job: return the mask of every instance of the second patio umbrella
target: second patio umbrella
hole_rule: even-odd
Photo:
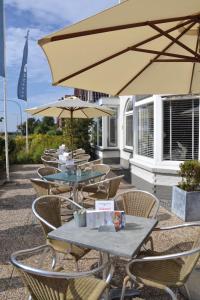
[[[113,95],[158,94],[177,94],[200,93],[200,54],[199,50],[200,30],[200,0],[127,0],[116,6],[71,26],[62,29],[41,39],[39,43],[46,55],[52,72],[53,85],[70,86],[90,90],[103,92]]]
[[[63,100],[58,101],[47,104],[32,108],[28,109],[26,109],[26,112],[32,115],[57,117],[58,118],[69,118],[71,121],[71,129],[72,127],[72,123],[74,118],[95,118],[105,116],[112,116],[113,112],[112,110],[104,106],[95,105],[95,104],[80,100],[79,98],[75,97],[68,97]],[[73,143],[73,136],[71,132],[71,147]]]

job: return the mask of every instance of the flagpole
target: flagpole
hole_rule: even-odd
[[[4,109],[4,127],[5,145],[5,150],[6,168],[6,177],[7,181],[10,181],[9,162],[8,147],[8,140],[7,121],[7,80],[6,75],[7,77],[6,70],[6,52],[5,33],[5,18],[4,7],[4,3],[3,5],[3,38],[4,56],[4,69],[5,75],[3,78],[3,91]]]
[[[28,113],[26,113],[26,153],[30,152],[29,151],[29,147],[28,136]],[[27,32],[27,36],[26,37],[28,41],[29,35],[29,29]],[[28,108],[28,99],[27,97],[26,104],[26,108]],[[27,63],[26,65],[26,73],[27,71]]]
[[[4,102],[4,123],[5,139],[5,151],[6,167],[6,175],[7,181],[10,181],[9,164],[8,146],[8,140],[7,123],[7,86],[6,73],[5,76],[3,79],[3,86]]]
[[[28,135],[28,113],[26,113],[26,151],[28,154],[29,150]],[[28,103],[26,103],[26,108],[28,108]]]

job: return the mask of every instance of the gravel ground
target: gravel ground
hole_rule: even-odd
[[[0,186],[0,271],[0,299],[15,300],[19,300],[27,299],[27,293],[20,278],[9,261],[10,254],[17,250],[34,247],[45,243],[44,236],[40,226],[35,219],[31,211],[31,205],[35,195],[28,178],[36,177],[36,170],[41,165],[19,165],[12,167],[11,178],[13,182]],[[156,250],[162,251],[168,249],[172,252],[176,249],[180,250],[184,250],[190,247],[196,233],[197,232],[188,228],[186,231],[180,230],[169,234],[169,232],[164,234],[159,233],[153,234],[154,241]],[[158,214],[159,225],[163,226],[181,223],[182,222],[165,209],[161,207]],[[166,300],[170,298],[160,291],[148,288],[144,288],[140,298],[134,299],[153,299]],[[112,285],[120,287],[124,276],[124,263],[118,259],[114,259],[116,269]],[[80,263],[80,269],[84,270],[88,268],[97,261],[97,252],[91,251]],[[74,266],[70,257],[64,258],[60,257],[67,270],[73,270]],[[120,191],[132,188],[127,182],[123,182],[120,187]],[[180,294],[177,299],[184,299]]]

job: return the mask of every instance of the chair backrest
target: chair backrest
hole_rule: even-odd
[[[102,159],[97,159],[90,162],[94,165],[97,164],[102,164]]]
[[[90,155],[88,154],[81,154],[77,155],[73,158],[77,159],[86,160],[84,161],[88,162],[90,158]]]
[[[48,175],[60,173],[61,171],[57,168],[48,166],[46,167],[42,167],[37,170],[37,172],[40,178],[44,178],[43,177]]]
[[[82,208],[81,206],[66,197],[49,195],[47,196],[42,196],[34,200],[33,204],[32,205],[32,210],[34,214],[40,222],[46,235],[51,231],[61,226],[61,202],[65,201],[71,207],[69,208],[73,210]]]
[[[184,263],[181,270],[181,278],[183,279],[184,283],[188,278],[195,266],[200,257],[200,251],[199,251],[195,253],[186,257],[184,260]],[[192,249],[195,249],[200,248],[200,233],[199,233],[196,238],[195,242],[193,244]],[[198,224],[197,226],[199,226]]]
[[[74,155],[75,156],[81,154],[85,154],[85,150],[81,148],[79,149],[77,149],[73,151]]]
[[[32,185],[38,197],[41,196],[45,195],[49,195],[50,193],[50,185],[48,181],[45,181],[41,179],[35,178],[37,179],[32,179],[34,178],[30,179]]]
[[[104,175],[100,177],[94,178],[92,181],[93,183],[97,183],[98,182],[105,179],[110,171],[110,166],[109,166],[105,164],[95,164],[91,166],[92,170],[98,172],[104,173]]]
[[[43,196],[38,198],[33,202],[32,206],[32,210],[34,214],[39,220],[41,224],[45,234],[46,235],[51,231],[56,228],[61,226],[61,204],[60,197],[56,196],[52,196],[48,197],[47,196]]]
[[[118,176],[111,178],[105,180],[105,183],[108,182],[107,195],[107,197],[108,199],[113,198],[116,196],[119,186],[121,181],[124,176],[125,175],[121,175],[119,176]]]
[[[101,295],[104,291],[112,276],[113,269],[109,272],[108,277],[105,281],[101,280],[103,284],[98,284],[99,280],[94,282],[94,274],[101,274],[104,269],[110,267],[109,262],[90,271],[84,272],[61,272],[50,270],[52,271],[47,270],[48,266],[44,268],[40,269],[27,262],[26,258],[30,258],[31,262],[33,261],[32,257],[38,256],[38,252],[40,252],[39,261],[43,260],[43,261],[51,263],[51,269],[55,268],[56,254],[53,248],[49,245],[45,245],[30,249],[18,251],[11,255],[11,262],[19,272],[30,294],[32,300],[72,300],[89,299],[87,300],[99,299]],[[45,259],[44,254],[48,254],[49,250],[51,250],[52,259]]]
[[[43,162],[44,166],[49,166],[58,167],[58,163],[56,158],[51,156],[46,155],[42,155],[44,156],[41,156],[42,164]]]
[[[159,200],[153,195],[145,191],[135,190],[129,190],[131,191],[124,192],[118,195],[115,199],[116,206],[117,206],[119,210],[124,210],[126,214],[131,215],[137,216],[144,217],[148,218],[152,212],[151,217],[155,218],[159,208]]]

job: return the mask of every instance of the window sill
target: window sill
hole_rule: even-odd
[[[129,153],[133,153],[133,148],[128,148],[124,147],[123,150],[124,151]]]

